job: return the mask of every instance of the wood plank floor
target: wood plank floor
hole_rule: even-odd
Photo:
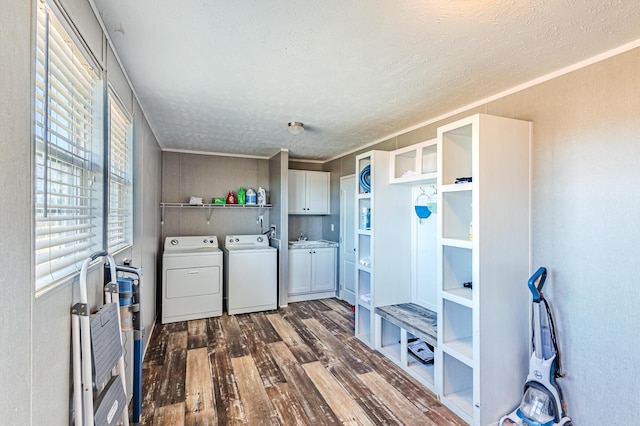
[[[159,426],[168,425],[392,425],[462,425],[466,424],[441,405],[433,394],[385,358],[356,339],[352,332],[353,317],[349,305],[335,299],[294,303],[287,308],[273,311],[205,319],[155,326],[143,367],[143,391],[142,424]]]

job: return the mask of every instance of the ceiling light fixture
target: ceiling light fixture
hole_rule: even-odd
[[[288,130],[290,134],[296,136],[296,135],[300,135],[304,130],[304,126],[302,122],[297,122],[293,121],[288,123]]]

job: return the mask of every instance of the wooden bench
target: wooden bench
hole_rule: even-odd
[[[437,314],[433,311],[412,303],[405,303],[401,304],[384,306],[375,308],[375,313],[387,321],[394,324],[426,342],[433,347],[437,347]]]

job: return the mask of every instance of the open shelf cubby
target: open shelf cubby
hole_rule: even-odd
[[[398,326],[382,318],[380,325],[381,326],[380,335],[380,346],[379,350],[396,363],[400,363],[402,355],[401,334],[401,328]]]
[[[366,306],[370,308],[371,304],[371,296],[372,298],[371,289],[371,273],[365,270],[360,269],[357,271],[359,283],[358,289],[357,300],[359,304]]]
[[[440,329],[442,333],[443,348],[448,349],[450,353],[454,353],[468,364],[472,363],[473,358],[472,309],[446,299],[443,299],[443,322]]]
[[[434,383],[435,371],[434,366],[436,362],[424,363],[416,357],[409,352],[407,354],[407,367],[412,373],[416,375],[419,380],[424,381],[431,385],[435,384]],[[408,331],[407,334],[407,341],[409,342],[416,337]],[[434,350],[435,353],[435,347]]]
[[[365,343],[369,345],[372,345],[371,339],[372,331],[371,310],[367,307],[357,302],[356,307],[356,320],[355,322],[356,326],[355,333],[358,338]]]
[[[443,369],[442,398],[444,403],[457,414],[465,420],[470,423],[471,417],[473,413],[473,369],[466,365],[444,351],[443,358]]]
[[[442,161],[442,181],[440,184],[445,185],[454,184],[457,178],[466,177],[472,177],[472,125],[470,124],[464,126],[443,132],[441,137]]]
[[[442,221],[443,225],[442,234],[443,238],[464,241],[471,241],[470,227],[472,219],[472,190],[463,190],[461,191],[448,191],[442,193]]]
[[[442,246],[443,253],[442,257],[443,261],[442,266],[443,296],[471,308],[471,303],[473,299],[473,293],[472,288],[465,287],[466,282],[473,285],[472,278],[472,253],[471,249],[449,246]]]

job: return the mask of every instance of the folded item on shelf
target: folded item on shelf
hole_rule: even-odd
[[[460,177],[455,179],[455,184],[466,183],[471,183],[472,181],[472,177]]]
[[[361,300],[367,303],[370,303],[371,301],[371,295],[369,294],[361,294],[360,297]]]
[[[416,338],[408,340],[407,347],[408,351],[420,361],[425,364],[429,363],[433,363],[434,359],[434,355],[433,351],[423,340]]]
[[[360,265],[367,267],[370,267],[371,265],[371,258],[369,257],[364,257],[359,260]]]

